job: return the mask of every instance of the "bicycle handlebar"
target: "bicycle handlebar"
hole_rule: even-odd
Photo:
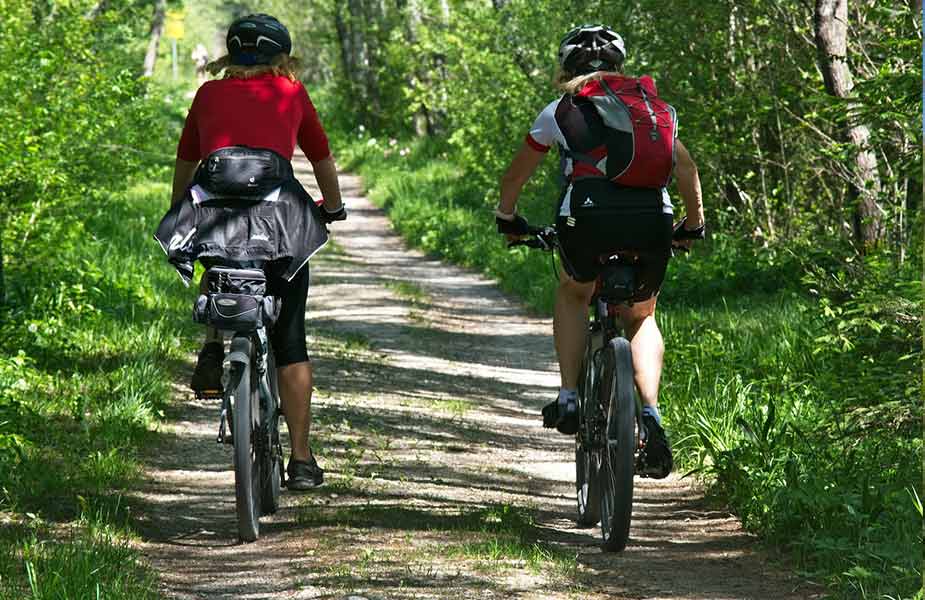
[[[554,226],[535,227],[527,225],[527,237],[509,242],[508,248],[522,246],[547,251],[553,251],[558,245],[558,237],[557,232]],[[680,251],[687,254],[690,250],[686,247],[677,243],[679,240],[690,239],[702,239],[696,234],[692,235],[683,229],[683,220],[673,229],[672,242],[671,247],[672,251]]]
[[[532,236],[525,239],[514,240],[508,243],[508,248],[519,246],[524,246],[551,252],[558,244],[558,238],[556,230],[554,226],[536,227],[527,225],[527,235]]]

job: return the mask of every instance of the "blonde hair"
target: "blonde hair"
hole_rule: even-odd
[[[269,64],[247,65],[241,65],[233,64],[230,55],[225,55],[206,65],[205,69],[214,76],[224,71],[224,79],[234,78],[247,79],[270,73],[277,76],[284,76],[294,82],[298,80],[297,73],[301,65],[299,60],[286,54],[277,54],[271,60]]]
[[[588,83],[602,79],[606,76],[623,75],[622,69],[611,71],[595,71],[591,73],[580,75],[575,75],[560,68],[556,73],[553,82],[557,89],[569,95],[574,95],[581,91]]]

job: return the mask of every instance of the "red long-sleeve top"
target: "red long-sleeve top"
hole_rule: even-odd
[[[291,160],[296,142],[310,161],[316,162],[330,156],[328,139],[308,94],[301,82],[294,82],[285,77],[266,74],[248,79],[231,78],[209,81],[202,85],[197,92],[187,117],[177,150],[177,158],[192,162],[200,161],[219,148],[235,145],[269,149]]]

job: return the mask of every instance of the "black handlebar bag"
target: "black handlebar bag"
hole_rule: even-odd
[[[262,198],[293,177],[291,163],[283,157],[270,149],[257,149],[244,146],[232,146],[219,149],[210,154],[200,165],[195,176],[195,182],[214,195],[227,198]]]

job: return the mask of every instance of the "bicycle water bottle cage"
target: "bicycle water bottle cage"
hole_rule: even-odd
[[[610,304],[617,304],[631,302],[635,291],[635,267],[631,264],[618,262],[605,265],[600,275],[599,294],[600,298]]]

